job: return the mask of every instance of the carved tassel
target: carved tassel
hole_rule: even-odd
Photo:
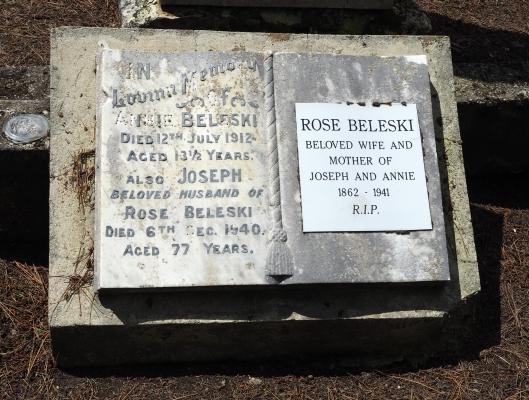
[[[272,52],[268,52],[264,61],[265,66],[266,98],[268,146],[268,158],[270,169],[270,195],[271,213],[273,220],[273,229],[271,230],[268,238],[270,243],[266,263],[266,275],[274,277],[279,283],[293,275],[293,266],[292,257],[287,242],[287,234],[282,225],[282,220],[280,196],[278,155],[277,144],[274,89],[273,74],[273,61]]]

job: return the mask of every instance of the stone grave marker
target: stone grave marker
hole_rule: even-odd
[[[360,57],[325,54],[224,52],[152,53],[106,49],[100,53],[98,67],[98,121],[96,167],[95,290],[154,289],[202,286],[376,282],[449,281],[445,235],[432,119],[426,56],[402,57]]]
[[[170,361],[201,361],[347,353],[362,362],[386,363],[446,350],[452,341],[446,315],[480,290],[459,139],[448,39],[436,37],[404,37],[289,35],[281,38],[268,34],[86,28],[59,28],[52,32],[50,166],[50,327],[54,353],[60,366],[77,366]]]

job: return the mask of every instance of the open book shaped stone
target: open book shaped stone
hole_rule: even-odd
[[[95,239],[95,291],[130,289],[156,290],[169,288],[336,283],[441,283],[449,280],[448,262],[426,56],[395,57],[346,56],[326,54],[223,52],[154,53],[103,49],[97,61],[96,216]]]

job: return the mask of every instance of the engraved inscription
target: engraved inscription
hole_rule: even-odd
[[[99,239],[96,254],[99,288],[122,288],[266,284],[265,266],[268,249],[268,234],[272,228],[269,212],[269,169],[268,165],[263,56],[258,54],[219,52],[197,53],[143,53],[105,49],[100,56],[98,74],[100,83],[98,149],[98,192],[96,233]]]
[[[296,110],[303,220],[304,232],[333,231],[384,231],[427,230],[432,229],[420,133],[415,104],[397,104],[380,106],[298,103]]]

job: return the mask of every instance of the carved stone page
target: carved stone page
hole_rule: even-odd
[[[273,108],[273,86],[270,56],[254,53],[234,52],[148,53],[106,49],[101,52],[98,62],[98,98],[96,234],[95,240],[96,290],[270,284],[277,282],[265,274],[270,239],[281,242],[281,227],[271,215],[269,187],[274,178],[270,176],[268,126],[274,125]],[[265,75],[268,69],[271,91],[267,100]]]
[[[287,234],[294,264],[293,276],[285,283],[378,283],[445,282],[450,279],[437,154],[433,123],[429,76],[426,56],[379,57],[297,53],[275,53],[274,58],[274,76],[282,205],[282,223]],[[300,144],[297,136],[306,138]]]

